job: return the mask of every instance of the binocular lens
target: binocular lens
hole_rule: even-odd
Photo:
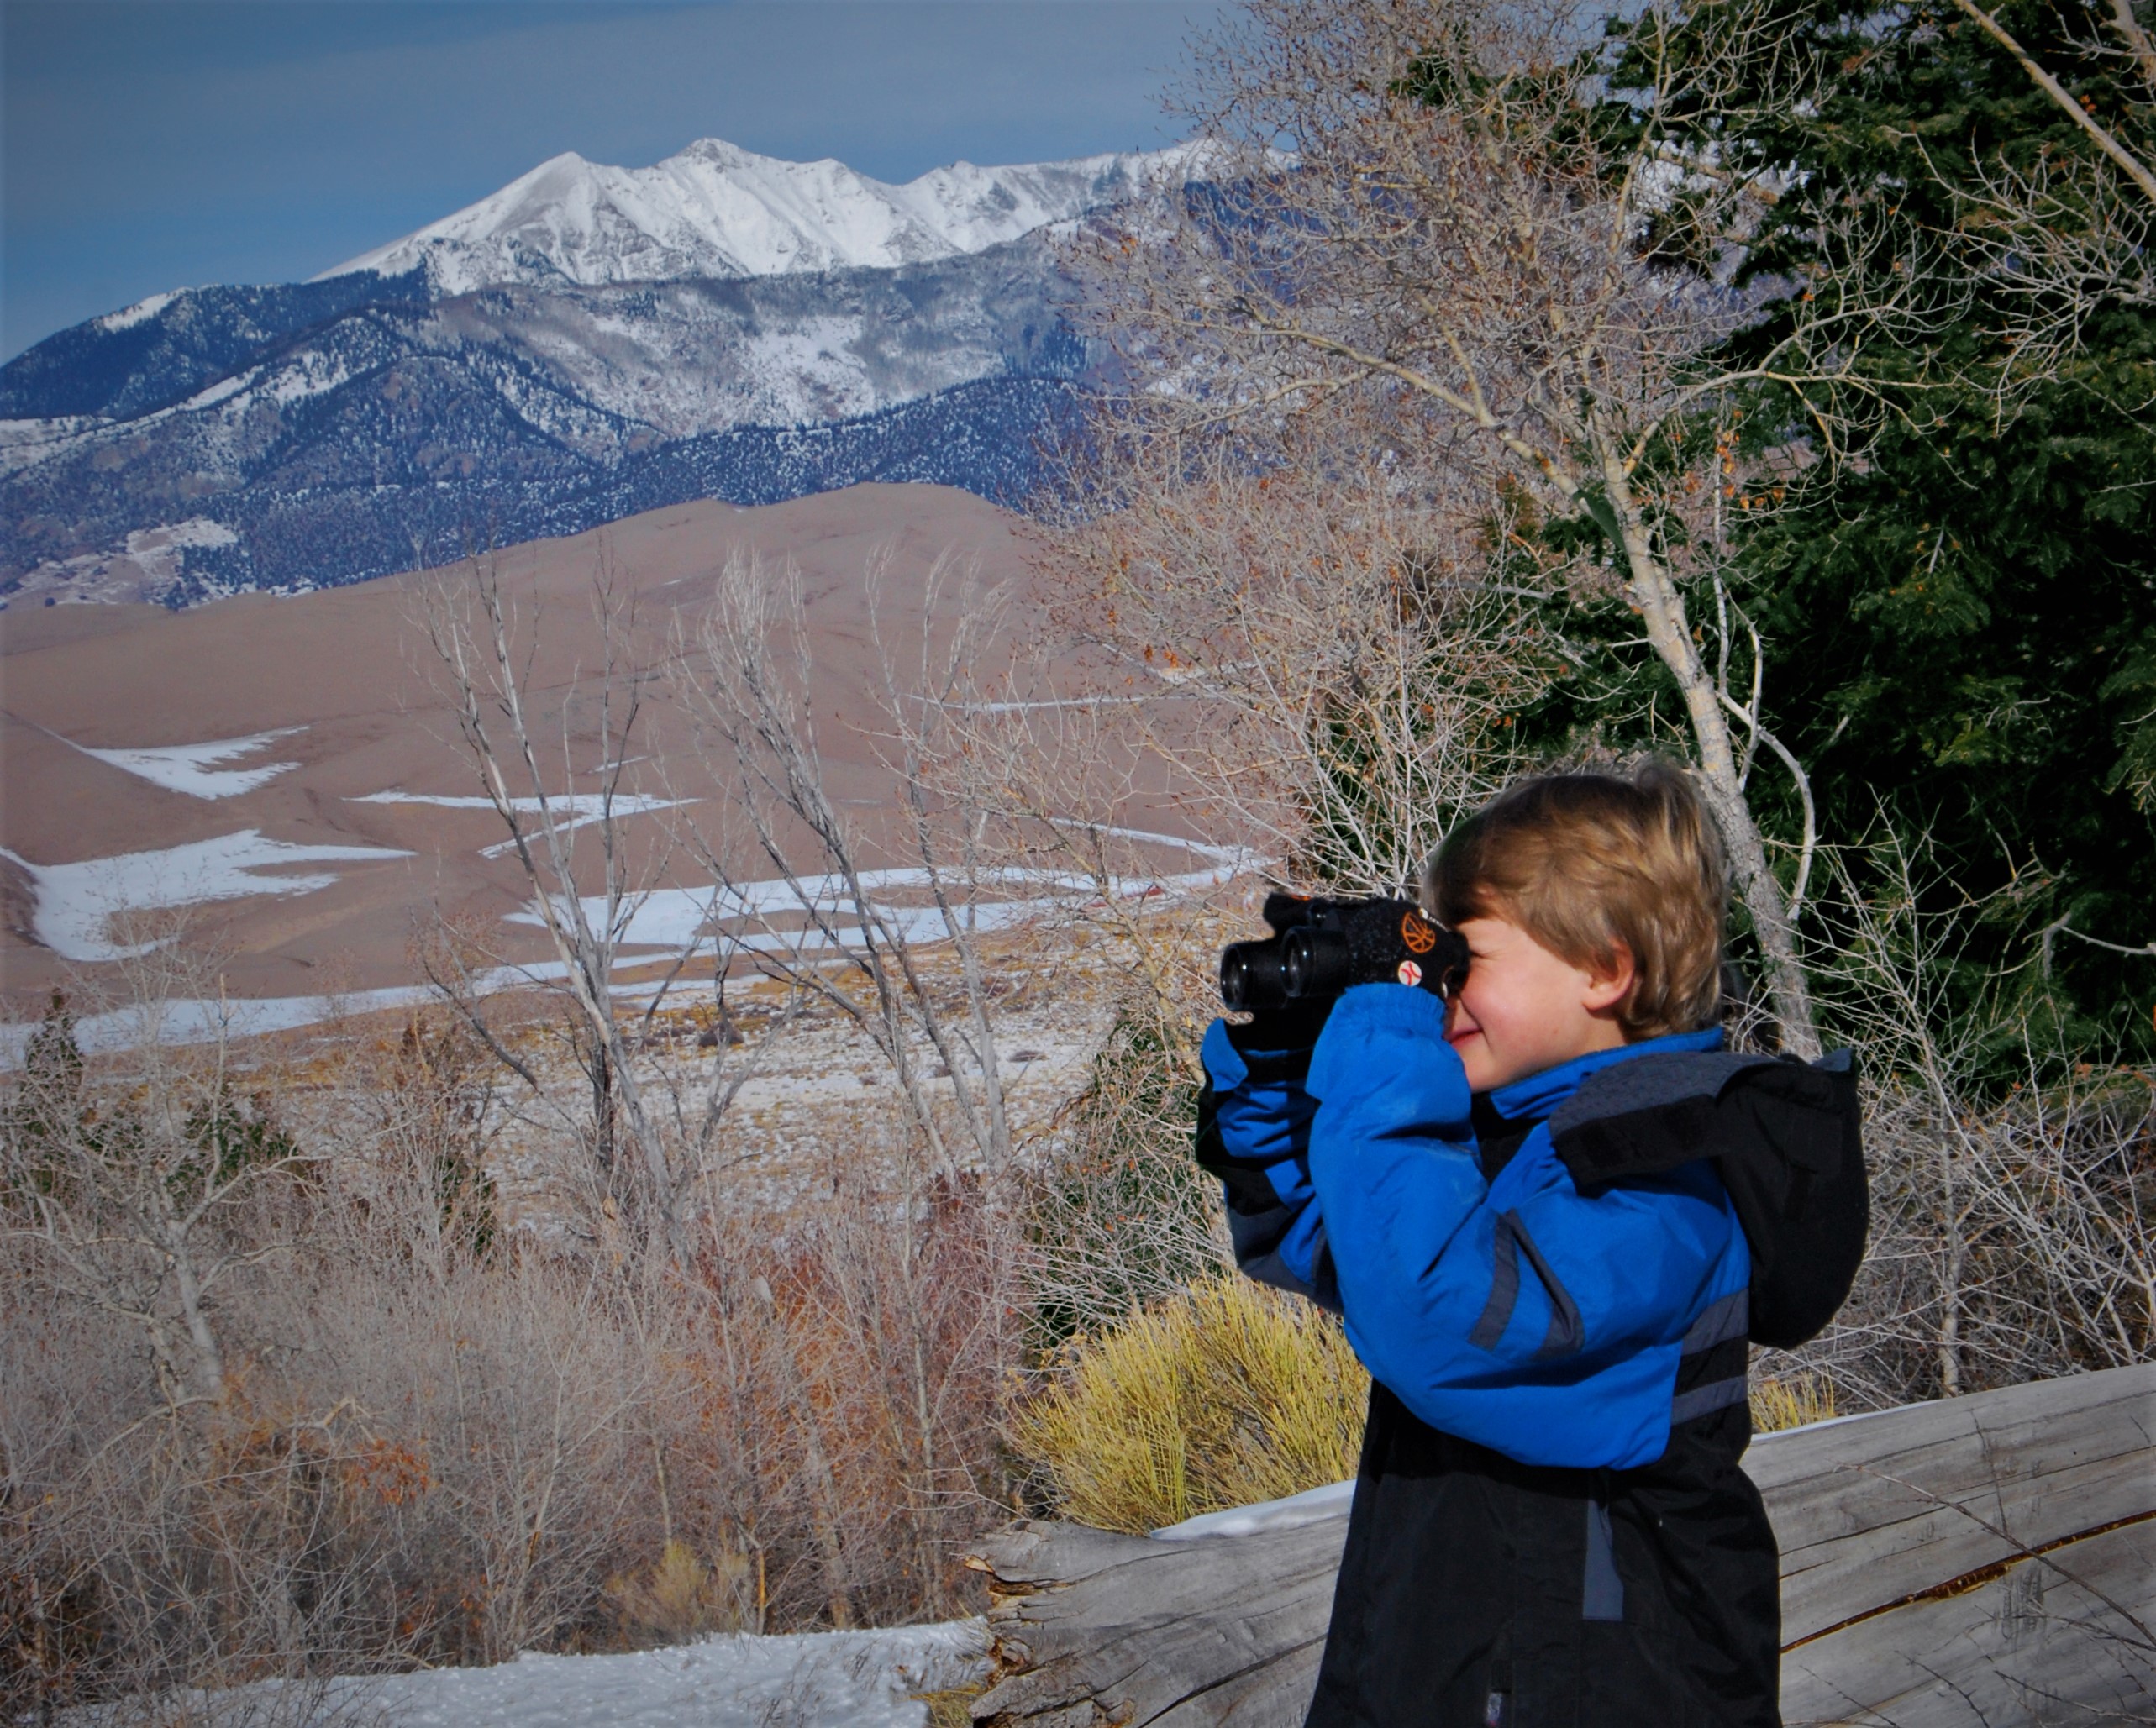
[[[1284,975],[1280,943],[1277,940],[1244,943],[1228,945],[1222,954],[1219,985],[1223,1003],[1231,1011],[1246,1012],[1284,1006],[1290,995]]]
[[[1291,930],[1282,938],[1284,983],[1287,996],[1299,1001],[1334,997],[1354,981],[1353,962],[1349,942],[1338,932],[1305,927]]]
[[[1299,1005],[1316,1011],[1312,1023],[1322,1022],[1333,1001],[1359,983],[1417,985],[1449,1000],[1465,980],[1469,959],[1467,946],[1456,932],[1433,923],[1409,901],[1382,898],[1344,902],[1274,894],[1265,901],[1265,919],[1277,933],[1269,939],[1228,944],[1220,957],[1222,999],[1231,1012],[1258,1012]]]
[[[1291,936],[1307,936],[1306,932],[1296,932],[1283,943],[1284,952],[1282,968],[1286,992],[1292,998],[1300,998],[1307,993],[1312,982],[1312,957],[1308,941],[1294,941]]]
[[[1248,964],[1236,947],[1230,946],[1223,953],[1221,960],[1220,986],[1223,1003],[1233,1011],[1242,1011],[1247,991]]]

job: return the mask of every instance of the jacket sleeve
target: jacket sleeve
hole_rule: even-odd
[[[1350,1339],[1373,1373],[1427,1422],[1531,1462],[1601,1463],[1659,1452],[1666,1439],[1669,1376],[1686,1330],[1748,1270],[1720,1183],[1705,1162],[1584,1199],[1551,1149],[1546,1127],[1536,1129],[1492,1184],[1484,1182],[1470,1125],[1470,1090],[1457,1054],[1443,1039],[1443,1005],[1422,990],[1376,984],[1346,992],[1315,1049],[1306,1088],[1321,1101],[1309,1132],[1308,1170],[1326,1225]],[[1631,1442],[1585,1431],[1624,1421],[1642,1425]]]
[[[1223,1179],[1231,1237],[1238,1264],[1249,1276],[1338,1310],[1338,1290],[1309,1171],[1307,1143],[1315,1104],[1304,1086],[1316,1029],[1268,1024],[1269,1016],[1239,1027],[1217,1020],[1206,1033],[1201,1053],[1207,1079],[1200,1098],[1195,1150],[1199,1164]]]

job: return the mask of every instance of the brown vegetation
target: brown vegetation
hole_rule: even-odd
[[[1049,1385],[1014,1415],[1012,1441],[1020,1458],[1039,1472],[1060,1514],[1094,1527],[1140,1534],[1204,1513],[1283,1497],[1353,1476],[1360,1447],[1370,1381],[1337,1321],[1307,1303],[1232,1274],[1212,1279],[1065,1345]]]
[[[69,1057],[63,1016],[50,1020],[8,1102],[0,1455],[6,1557],[0,1601],[0,1680],[8,1711],[166,1687],[507,1657],[523,1649],[601,1649],[716,1631],[876,1622],[958,1612],[968,1599],[958,1548],[1005,1512],[996,1429],[1021,1322],[1014,1215],[988,1183],[913,1167],[902,1115],[886,1121],[887,1143],[833,1169],[812,1216],[710,1216],[686,1260],[645,1249],[623,1230],[587,1242],[538,1218],[507,1219],[490,1179],[485,1053],[439,1015],[343,1054],[302,1094],[271,1067],[234,1080],[229,1051],[151,1051],[88,1069]]]

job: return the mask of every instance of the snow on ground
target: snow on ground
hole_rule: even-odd
[[[61,560],[47,559],[18,576],[5,607],[25,607],[40,596],[65,603],[137,603],[158,601],[182,571],[186,548],[225,546],[237,542],[234,532],[209,517],[198,517],[129,531],[122,542]],[[53,435],[39,439],[0,433],[0,475],[49,460],[80,446],[82,438],[111,423],[82,416],[74,420],[0,423],[14,428],[44,424]],[[165,408],[136,423],[143,426],[185,411],[184,406]]]
[[[749,927],[726,933],[725,947],[755,952],[817,952],[834,945],[822,932],[768,928],[770,918],[797,919],[812,908],[839,924],[838,945],[852,946],[852,883],[832,873],[689,888],[657,889],[624,901],[619,941],[628,946],[658,948],[692,957],[701,950],[718,951],[721,938],[710,927],[729,922]],[[1062,907],[1091,901],[1100,887],[1092,876],[1066,871],[999,868],[975,872],[975,887],[1019,890],[1018,897],[965,906],[961,917],[977,932],[1006,931]],[[1104,832],[1115,838],[1190,854],[1207,862],[1205,869],[1155,875],[1138,874],[1111,879],[1108,890],[1117,900],[1177,896],[1217,885],[1250,867],[1255,859],[1244,850],[1138,830],[1112,828]],[[904,905],[883,897],[882,912],[910,943],[938,943],[954,934],[941,910],[933,905]],[[928,871],[918,866],[862,870],[858,885],[873,896],[926,896],[933,885]],[[586,896],[582,906],[586,919],[597,928],[608,915],[604,896]],[[507,915],[507,921],[544,927],[539,909],[535,906]],[[944,886],[956,903],[964,900],[963,879],[947,874]]]
[[[128,748],[100,748],[69,742],[76,750],[168,790],[208,800],[223,799],[247,793],[300,764],[288,761],[272,762],[244,769],[215,769],[213,765],[253,754],[276,740],[307,729],[296,726],[239,738],[182,745]]]
[[[108,922],[120,911],[158,910],[255,894],[300,894],[332,885],[334,875],[260,875],[265,867],[410,857],[391,848],[302,846],[268,839],[252,829],[188,846],[45,867],[0,848],[31,878],[34,934],[65,959],[90,961],[125,959],[154,947],[113,942]],[[833,945],[818,933],[768,927],[766,917],[798,918],[805,901],[836,912],[845,906],[844,879],[827,875],[653,891],[625,902],[624,945],[661,953],[624,961],[636,967],[718,951],[721,925],[729,952],[820,952]],[[257,998],[177,998],[82,1015],[75,1031],[86,1052],[125,1049],[150,1040],[174,1045],[255,1037],[434,1000],[426,986],[401,986],[336,994]],[[776,1125],[802,1106],[863,1095],[860,1052],[822,1049],[811,1034],[802,1048],[816,1051],[803,1069],[789,1062],[744,1084],[739,1101],[743,1113]],[[984,883],[1031,889],[1024,896],[975,904],[968,915],[979,934],[1015,931],[1060,911],[1081,911],[1096,890],[1091,879],[1063,873],[1010,869],[983,873]],[[1045,1023],[1014,1025],[1011,1049],[1000,1051],[1007,1083],[1022,1089],[1062,1085],[1087,1059],[1093,1031]],[[1117,896],[1161,906],[1232,878],[1249,863],[1242,851],[1138,831],[1115,831],[1124,838],[1181,850],[1210,862],[1201,870],[1119,879]],[[558,959],[499,967],[472,980],[480,995],[546,985],[565,975]],[[936,906],[884,903],[886,914],[912,943],[933,951],[951,932]],[[918,868],[862,872],[861,885],[874,894],[923,893],[928,879]],[[390,792],[355,801],[489,808],[486,798]],[[0,1067],[19,1064],[32,1025],[0,1022]],[[628,1001],[647,999],[663,985],[649,978],[614,981],[612,993]],[[260,743],[280,734],[186,748],[197,764],[223,759],[203,752]],[[684,979],[671,982],[669,1004],[685,1006],[698,996]],[[590,896],[584,909],[595,923],[605,917],[604,899]],[[592,819],[581,795],[555,803],[575,806],[579,821]],[[537,909],[527,907],[507,921],[539,927]]]
[[[686,1646],[620,1655],[571,1656],[530,1655],[492,1668],[446,1668],[386,1678],[349,1678],[329,1682],[316,1718],[344,1723],[381,1723],[384,1728],[924,1728],[928,1708],[915,1694],[959,1689],[986,1676],[988,1641],[983,1621],[973,1620],[904,1628],[782,1636],[724,1635]],[[278,1720],[275,1682],[222,1694],[191,1694],[189,1719],[212,1724]],[[70,1713],[82,1728],[85,1712]]]
[[[125,1006],[80,1016],[74,1024],[77,1043],[86,1053],[97,1053],[138,1047],[147,1043],[171,1045],[210,1043],[219,1038],[247,1037],[290,1030],[336,1017],[414,1005],[437,998],[429,986],[398,986],[341,995],[263,998],[170,998],[151,1004]],[[20,1022],[0,1024],[0,1065],[18,1064],[34,1023]]]
[[[1201,1515],[1149,1532],[1154,1541],[1185,1541],[1214,1536],[1239,1536],[1289,1528],[1347,1515],[1355,1485],[1352,1479],[1326,1484],[1281,1499]]]
[[[927,1707],[911,1694],[960,1687],[986,1673],[986,1633],[981,1621],[898,1629],[773,1636],[727,1636],[689,1646],[621,1656],[528,1657],[494,1668],[443,1670],[373,1683],[368,1693],[402,1728],[922,1728]]]
[[[565,832],[605,819],[609,812],[618,819],[678,807],[693,801],[663,799],[645,795],[564,794],[547,799],[544,805],[554,811],[560,831]],[[485,796],[413,794],[394,790],[352,798],[347,801],[390,804],[424,805],[447,808],[494,810],[493,800]],[[518,814],[539,814],[543,806],[537,797],[517,797],[509,801]],[[513,848],[513,842],[503,841],[481,848],[481,855],[490,858],[505,855]]]
[[[336,874],[266,875],[260,872],[285,866],[335,862],[368,862],[412,856],[408,852],[372,847],[306,845],[270,839],[251,828],[177,847],[51,865],[37,865],[3,848],[0,852],[29,876],[34,898],[32,932],[39,941],[65,959],[80,962],[113,961],[139,956],[160,945],[154,942],[129,945],[113,941],[108,922],[119,913],[165,910],[219,900],[268,894],[296,895],[331,886],[339,879]]]
[[[718,888],[655,890],[623,902],[625,921],[618,939],[628,946],[660,948],[693,956],[699,951],[717,952],[719,938],[705,932],[713,922],[801,912],[807,903],[843,922],[852,917],[840,878],[803,878],[804,896],[797,897],[784,879]],[[973,928],[982,932],[1007,929],[1042,914],[1054,902],[1051,896],[975,904],[966,910]],[[756,929],[727,937],[726,948],[755,952],[815,952],[833,945],[820,932]],[[910,943],[934,943],[948,939],[950,931],[938,907],[882,905],[881,911]],[[886,870],[861,873],[862,885],[872,893],[927,887],[925,871]],[[597,928],[607,917],[605,896],[584,896],[584,915]],[[543,928],[539,911],[534,906],[507,915],[507,921]],[[849,925],[839,931],[840,943],[850,946],[856,929]]]
[[[185,400],[179,407],[181,412],[197,412],[215,406],[236,396],[257,381],[260,376],[259,369],[234,374],[216,381]]]
[[[181,291],[176,290],[154,294],[124,309],[106,315],[96,321],[108,332],[118,332],[137,325],[155,316],[177,297]]]
[[[267,400],[281,409],[337,388],[351,377],[351,367],[339,360],[322,353],[302,351],[294,361],[270,374],[265,395]]]
[[[402,985],[340,993],[260,998],[171,997],[148,1005],[132,1005],[82,1016],[74,1023],[78,1046],[92,1053],[135,1048],[145,1043],[178,1045],[250,1037],[292,1030],[327,1021],[441,1001],[431,985]],[[497,968],[476,976],[473,985],[480,995],[534,986],[561,979],[566,969],[556,960]],[[0,1022],[0,1067],[19,1063],[34,1022]],[[632,982],[613,986],[617,997],[649,996],[657,987],[650,983]]]

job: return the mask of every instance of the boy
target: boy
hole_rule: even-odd
[[[1394,983],[1349,989],[1322,1025],[1300,1007],[1208,1031],[1198,1153],[1225,1181],[1238,1259],[1249,1273],[1335,1308],[1373,1378],[1369,1421],[1311,1728],[1508,1728],[1778,1725],[1778,1552],[1758,1493],[1738,1464],[1750,1436],[1746,1381],[1751,1253],[1714,1158],[1750,1132],[1787,1148],[1854,1146],[1854,1088],[1791,1064],[1719,1053],[1720,943],[1726,897],[1723,859],[1695,793],[1676,769],[1652,762],[1628,776],[1570,774],[1520,783],[1454,831],[1424,874],[1424,907],[1467,940],[1471,963],[1449,999]],[[1628,1145],[1656,1146],[1647,1174],[1627,1169]]]

